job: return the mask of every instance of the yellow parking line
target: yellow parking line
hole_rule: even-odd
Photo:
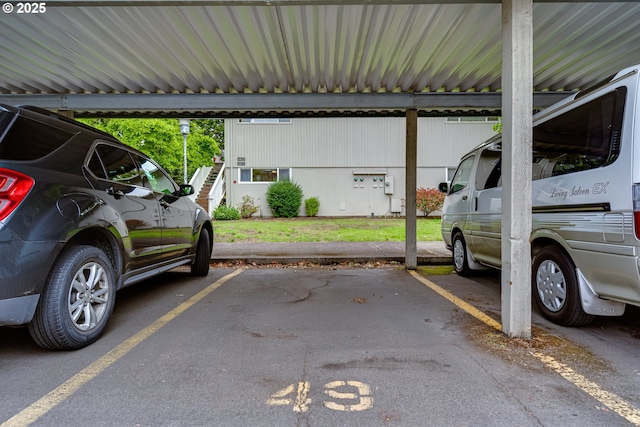
[[[489,326],[501,331],[502,331],[502,325],[498,322],[473,306],[468,303],[443,289],[434,283],[425,278],[415,271],[410,271],[411,274],[418,280],[443,297],[456,305],[471,315]]]
[[[604,390],[597,384],[578,373],[568,366],[558,361],[552,357],[536,352],[532,354],[550,369],[557,373],[583,391],[634,425],[640,426],[640,410],[629,403],[618,395]],[[425,278],[415,271],[408,271],[412,276],[419,281],[440,295],[489,326],[499,331],[503,331],[500,323],[474,307]]]
[[[151,324],[110,351],[61,385],[44,396],[34,403],[0,425],[0,427],[9,427],[26,426],[32,423],[62,402],[83,386],[121,358],[143,341],[178,316],[190,308],[226,282],[241,273],[243,269],[238,269],[216,281],[175,308],[159,318]]]

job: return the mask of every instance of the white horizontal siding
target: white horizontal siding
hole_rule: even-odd
[[[460,157],[482,142],[497,134],[492,129],[493,123],[472,122],[447,123],[445,118],[420,118],[418,122],[418,167],[426,166],[430,167],[439,166],[457,166]]]
[[[225,120],[225,153],[230,176],[227,180],[227,199],[229,204],[237,206],[245,195],[252,196],[260,207],[259,215],[272,216],[264,196],[269,183],[238,183],[237,157],[244,158],[244,167],[253,168],[291,167],[291,179],[303,188],[304,198],[318,197],[320,201],[319,216],[339,216],[380,215],[390,214],[391,198],[405,199],[405,118],[329,118],[315,119],[294,119],[288,124],[245,124],[233,119]],[[447,178],[446,167],[456,167],[460,157],[472,148],[494,134],[491,123],[447,123],[445,118],[420,118],[418,122],[418,156],[417,187],[434,188]],[[394,176],[394,193],[386,194],[380,180],[383,175]],[[359,181],[353,182],[357,174]]]
[[[404,168],[386,168],[386,174],[392,176],[394,180],[394,194],[386,194],[382,181],[373,181],[373,176],[363,175],[364,180],[355,182],[351,168],[293,168],[292,173],[292,179],[303,189],[303,199],[316,196],[320,202],[319,216],[369,216],[373,213],[376,216],[390,215],[391,198],[405,199],[406,186],[404,180]],[[273,216],[266,202],[266,191],[269,183],[238,183],[237,178],[237,168],[232,171],[228,168],[226,173],[232,173],[233,179],[227,178],[227,204],[234,206],[241,205],[243,196],[247,195],[253,198],[255,203],[260,208],[256,216]],[[439,167],[428,168],[423,166],[417,170],[417,187],[437,188],[438,183],[445,181],[445,168]],[[304,203],[299,214],[305,216]]]
[[[405,118],[295,118],[288,124],[241,123],[237,120],[228,119],[225,123],[227,134],[227,160],[236,167],[238,157],[245,158],[245,167],[349,167],[354,168],[403,167],[405,162]],[[418,122],[418,166],[455,166],[462,154],[494,134],[490,123],[446,123],[445,118],[420,118]]]

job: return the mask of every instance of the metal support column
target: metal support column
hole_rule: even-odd
[[[417,269],[417,235],[416,212],[417,152],[417,109],[406,110],[406,150],[405,173],[406,188],[405,203],[406,214],[405,219],[405,265],[406,269],[413,270]]]
[[[503,97],[502,101],[503,123],[502,164],[503,185],[502,202],[502,274],[501,278],[502,324],[503,330],[508,336],[528,338],[531,336],[531,250],[529,241],[532,223],[531,216],[532,127],[533,49],[533,0],[502,0],[503,63],[502,79]]]

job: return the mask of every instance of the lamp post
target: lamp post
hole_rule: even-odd
[[[184,184],[188,184],[187,177],[187,136],[190,130],[190,119],[181,118],[179,121],[180,131],[183,137],[183,166],[184,180]]]

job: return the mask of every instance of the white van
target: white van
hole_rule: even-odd
[[[640,305],[640,65],[623,70],[596,87],[582,91],[536,114],[533,119],[532,210],[532,279],[533,297],[544,315],[555,323],[575,326],[588,324],[597,315],[622,315],[626,304]],[[441,184],[441,190],[447,192],[442,214],[442,237],[452,253],[456,272],[462,276],[487,267],[500,268],[501,261],[501,135],[482,144],[463,157],[450,184]]]

